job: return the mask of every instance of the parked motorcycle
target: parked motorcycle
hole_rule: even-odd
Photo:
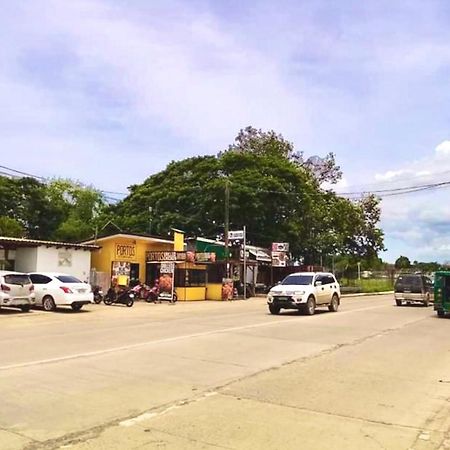
[[[125,287],[120,286],[117,290],[113,287],[109,288],[107,293],[103,300],[106,305],[119,304],[123,304],[129,307],[133,307],[135,295],[132,290]]]
[[[100,286],[96,285],[94,286],[92,286],[93,299],[96,304],[98,304],[102,302],[103,298],[103,292]]]
[[[147,285],[143,283],[139,283],[141,284],[136,285],[132,290],[136,297],[140,299],[144,300],[149,303],[154,302],[156,302],[158,294],[158,290],[156,286],[152,288],[151,288]]]

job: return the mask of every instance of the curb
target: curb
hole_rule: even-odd
[[[392,294],[395,292],[393,291],[385,291],[383,292],[364,293],[357,293],[341,294],[341,298],[346,297],[356,297],[371,296],[384,295],[388,294]]]

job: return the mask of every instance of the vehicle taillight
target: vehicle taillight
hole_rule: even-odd
[[[2,291],[5,292],[7,292],[11,290],[10,287],[7,286],[3,284],[1,284],[1,286],[0,286]]]
[[[32,285],[34,284],[30,285],[29,290],[31,292],[35,291],[34,290],[34,285]]]
[[[64,293],[69,294],[73,293],[71,289],[65,286],[60,286],[60,289],[64,291]]]

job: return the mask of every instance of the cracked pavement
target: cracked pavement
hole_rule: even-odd
[[[437,319],[431,307],[394,307],[392,295],[344,298],[339,313],[320,312],[310,318],[290,311],[277,316],[269,315],[263,299],[224,303],[219,302],[181,303],[174,305],[137,304],[132,308],[93,305],[85,312],[62,311],[55,313],[35,311],[27,315],[0,312],[0,391],[2,399],[0,414],[0,449],[215,449],[299,449],[450,449],[450,344],[447,319]]]

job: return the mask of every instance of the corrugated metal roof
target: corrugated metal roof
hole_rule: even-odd
[[[72,243],[67,242],[51,241],[38,240],[22,238],[6,237],[0,236],[0,246],[3,244],[13,244],[24,247],[28,246],[33,247],[39,246],[56,247],[66,247],[83,249],[88,250],[96,250],[101,247],[97,245]]]
[[[173,240],[168,240],[163,238],[149,235],[131,233],[127,233],[118,233],[111,235],[99,237],[95,240],[96,239],[91,239],[83,242],[90,243],[97,242],[106,240],[119,237],[119,238],[136,239],[147,240],[145,241],[152,242],[173,244]]]

